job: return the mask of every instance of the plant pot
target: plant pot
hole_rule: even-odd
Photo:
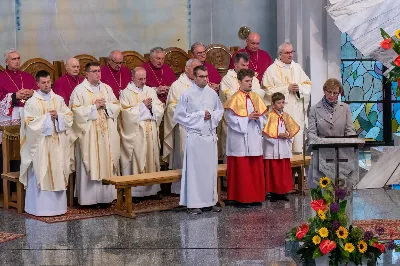
[[[329,265],[329,254],[326,254],[326,255],[315,259],[315,264],[316,266]],[[362,260],[362,264],[357,266],[368,266],[367,261],[368,260],[364,259]],[[347,265],[347,266],[356,266],[357,265],[352,262],[349,262]],[[340,264],[337,266],[346,266],[346,265],[347,264]],[[369,265],[375,265],[373,263]]]

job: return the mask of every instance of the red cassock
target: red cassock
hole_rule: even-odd
[[[264,202],[266,193],[265,190],[265,182],[263,162],[263,156],[247,156],[243,157],[227,156],[227,180],[228,200],[233,200],[242,203]]]
[[[67,73],[65,74],[55,81],[54,86],[53,92],[60,96],[64,99],[66,105],[68,106],[69,104],[70,97],[75,87],[81,83],[84,79],[84,77],[80,76],[73,76]]]
[[[125,89],[127,86],[132,80],[132,73],[129,69],[129,68],[125,66],[121,66],[120,70],[118,71],[114,69],[107,64],[101,67],[101,82],[105,83],[110,86],[113,90],[115,96],[119,99],[120,93],[120,91]]]
[[[268,159],[264,160],[264,164],[266,184],[266,192],[269,192],[279,194],[285,194],[291,191],[294,188],[290,159],[288,158],[284,159]]]
[[[208,72],[209,82],[216,84],[219,84],[221,81],[221,76],[215,67],[211,63],[205,62],[202,64],[207,68]]]
[[[257,78],[261,81],[265,71],[273,62],[269,54],[265,51],[260,49],[256,52],[252,52],[246,48],[242,49],[241,49],[237,52],[246,52],[250,57],[249,65],[249,69],[251,69],[257,73]],[[234,68],[234,57],[236,53],[232,56],[229,68],[232,69]]]
[[[0,101],[3,101],[6,96],[10,93],[14,93],[22,89],[30,89],[37,90],[37,85],[35,79],[31,74],[19,70],[17,71],[11,71],[7,69],[0,73]],[[18,100],[18,107],[23,107],[24,103]]]
[[[177,79],[174,72],[173,71],[167,64],[163,64],[162,68],[157,68],[150,63],[152,62],[146,62],[141,66],[145,68],[146,72],[146,85],[150,87],[168,86],[169,87],[171,86],[173,82]],[[167,94],[163,95],[158,95],[158,99],[159,98],[161,102],[166,103],[165,102],[167,98]]]

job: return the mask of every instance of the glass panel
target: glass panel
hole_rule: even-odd
[[[352,118],[354,127],[356,131],[359,136],[364,138],[368,141],[383,141],[383,108],[382,103],[349,103],[352,114]]]
[[[400,132],[400,103],[392,103],[392,111],[391,120],[392,124],[391,129],[392,127],[392,133],[396,133]],[[392,138],[393,140],[393,137]]]
[[[341,58],[344,59],[363,59],[367,58],[363,56],[354,46],[351,42],[351,38],[348,34],[344,33],[342,33],[341,36]]]
[[[344,90],[344,101],[380,101],[383,99],[382,88],[382,63],[375,61],[343,61],[341,65],[341,69],[342,79]]]
[[[393,101],[400,100],[400,88],[398,91],[397,87],[398,89],[398,83],[396,82],[391,82],[391,100]]]

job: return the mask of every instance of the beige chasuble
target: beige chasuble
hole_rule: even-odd
[[[292,61],[291,64],[285,64],[277,58],[274,63],[267,69],[262,79],[262,85],[266,94],[267,105],[271,105],[271,100],[272,94],[279,92],[285,95],[285,101],[286,103],[284,111],[290,115],[300,127],[299,133],[295,136],[293,144],[293,152],[299,153],[303,152],[303,135],[304,125],[307,125],[307,112],[310,101],[311,87],[312,83],[299,64]],[[295,93],[291,93],[287,90],[290,83],[295,83],[299,85],[299,96]]]
[[[160,170],[159,154],[160,150],[159,133],[159,127],[164,114],[164,104],[158,98],[154,89],[146,86],[142,89],[137,88],[132,81],[120,94],[120,102],[122,107],[120,128],[122,144],[121,160],[122,172],[125,170],[130,162],[132,165],[132,172],[128,174],[137,174],[147,172],[155,172]],[[151,111],[144,105],[143,100],[148,98],[152,98],[152,106]]]
[[[36,92],[33,95],[26,103],[24,109],[24,115],[21,121],[21,128],[20,132],[21,142],[21,153],[20,182],[27,187],[27,181],[28,167],[32,164],[36,178],[38,189],[48,191],[57,191],[66,190],[69,173],[69,140],[65,130],[59,133],[60,122],[65,129],[70,128],[73,122],[73,115],[69,108],[65,105],[63,98],[50,91],[49,100],[44,100],[40,94]],[[51,121],[50,128],[53,126],[52,135],[46,136],[42,133],[46,122]],[[58,115],[58,121],[54,122],[48,117],[51,110],[57,111]]]
[[[183,161],[184,146],[186,134],[185,129],[182,125],[177,124],[173,118],[176,107],[180,98],[186,90],[192,86],[193,82],[189,79],[185,73],[180,75],[179,79],[172,84],[170,88],[166,102],[166,111],[164,119],[164,132],[163,155],[163,160],[168,163],[170,169],[174,169],[174,156],[175,152],[180,152],[182,160],[180,163],[175,163],[180,169]],[[179,147],[179,151],[175,151],[176,147]],[[179,144],[175,143],[179,139]]]
[[[111,87],[104,83],[99,82],[99,92],[94,92],[89,82],[86,78],[82,83],[75,88],[71,96],[70,101],[71,109],[74,115],[74,122],[72,127],[74,136],[71,140],[70,145],[72,145],[75,140],[79,141],[81,156],[86,172],[91,180],[98,180],[115,175],[115,173],[119,173],[120,145],[120,138],[118,133],[117,122],[120,110],[120,106],[118,101],[113,92]],[[100,98],[104,98],[106,102],[106,108],[101,108],[96,110],[95,101]]]

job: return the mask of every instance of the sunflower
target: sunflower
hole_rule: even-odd
[[[317,210],[319,211],[317,212],[319,217],[321,220],[325,220],[326,218],[325,212],[321,210]]]
[[[320,244],[321,240],[321,238],[317,235],[315,235],[312,239],[313,243],[316,245]]]
[[[346,239],[348,236],[348,230],[344,227],[340,226],[336,232],[336,235],[339,237],[337,238]]]
[[[360,253],[365,253],[367,249],[367,243],[365,241],[361,240],[359,241],[357,246]]]
[[[324,177],[320,178],[320,179],[319,183],[322,188],[326,188],[331,182],[329,178],[327,177]]]
[[[344,247],[344,250],[350,253],[351,253],[353,252],[355,248],[353,244],[351,243],[346,243]]]
[[[329,233],[327,228],[326,227],[322,227],[318,232],[321,237],[324,238],[328,236],[328,232]]]
[[[399,30],[396,30],[395,35],[399,41],[400,39],[400,29],[398,29]]]

